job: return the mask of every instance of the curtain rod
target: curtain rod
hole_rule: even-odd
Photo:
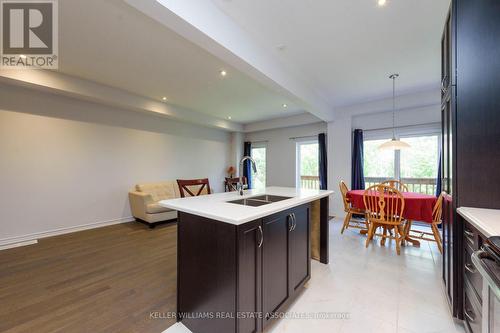
[[[325,134],[326,136],[326,133],[322,132],[323,133],[319,133],[315,135],[304,136],[296,137],[290,137],[289,140],[303,139],[310,138],[317,138],[319,134]]]
[[[433,123],[428,123],[412,125],[401,126],[395,127],[397,129],[406,128],[419,127],[429,125],[441,125],[441,123],[439,122],[431,122]],[[379,128],[366,130],[363,130],[363,132],[369,132],[385,130],[392,130],[393,128],[394,127],[387,127],[383,128]]]

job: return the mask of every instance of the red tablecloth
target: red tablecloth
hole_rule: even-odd
[[[405,206],[403,216],[406,219],[416,221],[421,221],[431,223],[433,219],[432,214],[433,208],[437,200],[436,196],[410,192],[401,192],[405,200]],[[363,198],[364,190],[352,190],[347,193],[347,196],[350,200],[354,208],[365,209]]]

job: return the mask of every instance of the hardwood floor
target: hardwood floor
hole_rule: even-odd
[[[0,332],[35,332],[39,333],[54,332],[74,333],[85,332],[145,332],[160,333],[174,323],[175,319],[165,319],[165,314],[176,310],[176,241],[177,227],[176,223],[158,226],[152,230],[139,223],[128,223],[43,239],[36,245],[0,251]],[[158,312],[162,318],[154,318],[153,312]]]

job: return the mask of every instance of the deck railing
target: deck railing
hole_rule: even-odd
[[[401,182],[407,185],[410,192],[414,192],[432,195],[436,194],[436,178],[401,178]],[[373,185],[378,184],[391,178],[379,177],[365,177],[365,189]]]
[[[300,177],[301,183],[301,188],[310,189],[320,189],[319,176],[302,176]]]

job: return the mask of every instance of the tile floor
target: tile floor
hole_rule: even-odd
[[[442,290],[440,272],[441,268],[440,255],[435,243],[423,242],[420,248],[410,246],[403,248],[400,257],[396,254],[394,244],[388,241],[385,247],[381,247],[378,241],[374,241],[369,248],[365,248],[365,236],[360,235],[358,229],[350,229],[340,235],[341,221],[332,219],[330,229],[330,265],[325,265],[312,261],[312,277],[305,291],[289,309],[288,313],[306,314],[322,312],[333,313],[344,313],[349,315],[349,319],[318,319],[314,320],[296,319],[283,319],[265,333],[337,333],[359,333],[363,332],[378,333],[447,333],[464,332],[463,327],[452,319]],[[176,324],[164,333],[181,333],[190,332],[184,326]]]
[[[349,229],[340,235],[341,221],[332,219],[330,229],[330,264],[325,266],[313,260],[312,267],[312,277],[305,291],[289,310],[295,312],[336,312],[350,314],[348,319],[309,320],[293,319],[284,319],[271,329],[271,333],[314,332],[348,332],[352,333],[363,332],[405,333],[446,332],[464,332],[463,327],[452,320],[442,289],[440,273],[441,267],[440,254],[434,242],[422,242],[420,248],[409,246],[402,249],[400,257],[396,254],[394,243],[386,242],[386,247],[381,247],[378,241],[374,241],[369,248],[365,248],[365,236],[360,235],[358,229]]]

